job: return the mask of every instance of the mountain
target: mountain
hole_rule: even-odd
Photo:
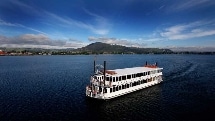
[[[159,54],[172,53],[172,51],[168,49],[151,48],[143,48],[131,47],[127,47],[119,45],[112,45],[104,43],[98,42],[94,43],[93,43],[81,48],[74,50],[76,53],[80,53],[97,54],[123,54],[121,53],[126,54],[148,54],[150,53]]]

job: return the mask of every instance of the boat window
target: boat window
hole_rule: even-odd
[[[115,92],[115,87],[113,87],[113,92]]]
[[[112,77],[110,77],[110,81],[112,81]]]
[[[127,75],[127,79],[131,79],[131,75]]]
[[[143,73],[140,73],[140,76],[143,76]]]
[[[110,88],[110,93],[112,93],[112,88]]]
[[[116,81],[119,81],[118,78],[119,77],[116,77]]]
[[[138,74],[136,74],[136,77],[138,77]]]
[[[137,72],[136,77],[140,77],[140,73],[138,73]]]
[[[119,86],[119,90],[121,90],[121,86]]]
[[[107,93],[107,89],[105,87],[103,91],[105,92],[103,93]]]
[[[149,70],[147,75],[150,75],[150,71]]]
[[[122,80],[126,80],[126,76],[122,76]]]
[[[118,85],[116,88],[116,91],[118,91]]]
[[[107,78],[106,76],[106,81],[110,81],[108,76]]]
[[[129,88],[129,84],[127,84],[127,88]]]
[[[102,92],[102,88],[100,86],[99,88],[99,92]]]
[[[113,82],[115,82],[115,77],[113,77]]]
[[[119,78],[119,81],[121,81],[121,75]]]
[[[145,72],[144,71],[143,76],[145,76]]]

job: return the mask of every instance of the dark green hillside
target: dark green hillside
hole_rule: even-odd
[[[74,51],[81,53],[98,54],[123,54],[121,53],[126,54],[148,54],[150,53],[159,54],[172,53],[172,51],[168,49],[151,48],[140,48],[132,47],[128,47],[117,45],[112,45],[104,43],[98,42],[90,44],[88,46],[77,49]]]

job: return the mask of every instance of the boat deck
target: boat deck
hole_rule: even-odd
[[[106,74],[108,75],[121,76],[122,75],[129,74],[133,74],[142,72],[146,72],[156,70],[160,70],[164,68],[158,68],[160,67],[155,68],[145,67],[134,67],[132,68],[125,68],[121,69],[109,70],[107,71],[116,72],[113,74]]]

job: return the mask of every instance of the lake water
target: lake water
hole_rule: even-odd
[[[103,64],[104,59],[107,63],[107,69],[112,69],[139,66],[143,66],[145,62],[152,63],[158,62],[159,67],[163,67],[163,82],[157,85],[107,101],[88,100],[85,96],[85,87],[89,82],[90,76],[93,72],[93,65],[94,55],[77,55],[73,56],[4,56],[0,57],[0,120],[12,120],[28,120],[32,121],[41,120],[50,120],[54,121],[65,120],[71,121],[82,120],[93,121],[100,120],[129,120],[168,121],[191,120],[207,120],[211,119],[215,120],[214,114],[215,110],[215,55],[97,55],[97,64]]]

